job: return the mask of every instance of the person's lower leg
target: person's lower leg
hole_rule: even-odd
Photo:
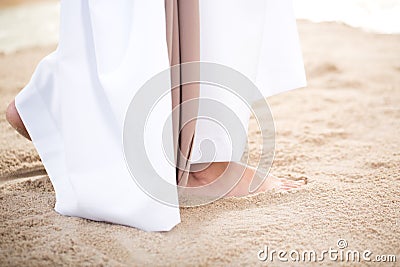
[[[20,134],[30,140],[31,140],[28,132],[27,131],[25,126],[16,108],[15,104],[15,100],[13,100],[9,105],[6,111],[6,118],[10,125]]]

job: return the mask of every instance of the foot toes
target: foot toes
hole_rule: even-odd
[[[282,180],[281,178],[281,185],[282,189],[287,190],[298,188],[306,184],[307,182],[307,180],[305,179],[295,179],[297,180],[287,179],[283,178]]]

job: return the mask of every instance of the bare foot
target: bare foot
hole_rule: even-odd
[[[187,185],[189,187],[197,187],[206,186],[213,183],[216,183],[216,187],[225,187],[220,192],[227,190],[223,193],[229,192],[224,196],[245,196],[250,194],[272,190],[277,191],[285,191],[301,187],[307,183],[307,178],[301,178],[298,180],[293,180],[278,178],[270,174],[268,176],[264,181],[262,175],[258,174],[256,170],[239,163],[231,162],[219,162],[217,163],[212,163],[208,165],[204,164],[196,164],[192,166]],[[217,180],[220,181],[218,185]],[[215,192],[215,186],[213,190]]]
[[[31,139],[20,117],[15,105],[15,100],[13,100],[9,105],[6,111],[6,118],[10,125],[20,134],[30,140],[32,140]]]

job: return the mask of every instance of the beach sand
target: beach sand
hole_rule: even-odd
[[[345,239],[349,246],[344,250],[373,251],[372,258],[376,255],[395,255],[400,262],[400,35],[371,34],[336,23],[316,24],[300,20],[299,27],[309,84],[308,88],[296,90],[269,98],[277,129],[275,158],[272,173],[279,176],[309,176],[310,182],[303,189],[286,193],[264,193],[246,198],[221,200],[206,206],[181,209],[182,223],[167,233],[150,233],[127,227],[62,216],[53,211],[55,200],[54,192],[32,144],[16,134],[6,122],[4,112],[9,102],[28,81],[38,61],[55,47],[34,48],[7,55],[0,55],[0,178],[2,185],[0,189],[0,266],[109,265],[121,266],[148,265],[160,266],[171,265],[245,265],[266,264],[258,260],[257,253],[266,246],[275,250],[322,251],[337,247],[337,240]],[[291,266],[275,259],[274,265]],[[253,126],[250,131],[253,138],[257,133]],[[325,258],[324,264],[336,264]]]
[[[15,6],[23,4],[33,4],[47,2],[55,2],[55,0],[2,0],[0,3],[0,8],[6,8]]]

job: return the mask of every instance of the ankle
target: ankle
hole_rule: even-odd
[[[191,167],[190,177],[200,183],[206,184],[211,182],[218,178],[219,176],[223,174],[229,164],[230,163],[224,162],[212,162],[214,163],[200,164],[196,164]]]
[[[208,181],[210,175],[208,174],[210,173],[204,170],[202,171],[190,172],[189,177],[197,181],[198,182],[207,182],[207,179]]]

